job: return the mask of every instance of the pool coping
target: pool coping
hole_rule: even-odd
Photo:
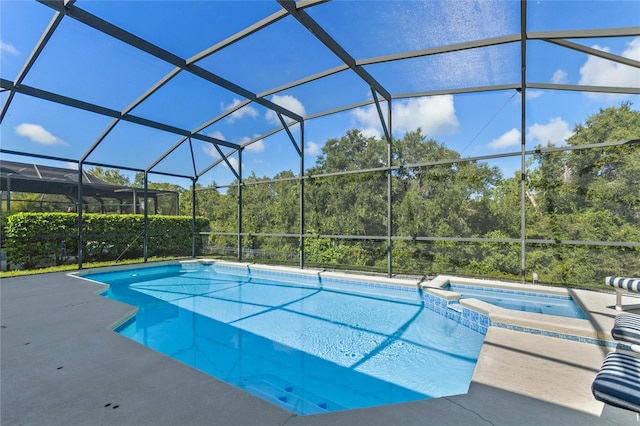
[[[250,262],[238,262],[208,258],[173,260],[154,262],[152,266],[202,264],[236,269],[241,268],[268,278],[270,273],[280,279],[288,275],[333,280],[346,283],[370,285],[377,287],[397,286],[402,289],[422,291],[428,306],[443,315],[461,322],[466,326],[485,335],[489,326],[493,326],[521,332],[575,341],[603,346],[610,348],[621,347],[628,350],[627,346],[613,340],[608,330],[594,325],[591,318],[584,319],[570,318],[538,313],[517,311],[504,308],[473,298],[460,299],[460,295],[454,291],[444,289],[445,286],[453,282],[460,284],[569,297],[575,296],[576,291],[565,288],[487,279],[479,279],[449,275],[440,275],[430,280],[419,278],[411,279],[347,273],[323,269],[303,269],[279,265],[267,265]],[[139,269],[139,264],[104,267],[96,270],[77,271],[67,275],[96,282],[83,276],[91,273],[115,270]],[[573,300],[587,313],[589,309],[578,297]],[[115,324],[114,329],[132,318],[133,313]],[[428,300],[430,295],[444,302],[439,305]],[[456,312],[446,309],[453,308]]]
[[[2,328],[2,387],[0,416],[2,425],[82,425],[86,424],[125,425],[153,424],[158,425],[283,425],[300,426],[348,424],[388,425],[393,424],[424,424],[461,425],[492,424],[497,426],[555,424],[606,425],[634,424],[634,413],[604,405],[594,400],[589,387],[608,350],[601,346],[522,333],[490,326],[468,393],[449,397],[307,416],[297,416],[115,333],[110,325],[131,313],[132,306],[99,296],[105,287],[89,280],[82,282],[61,272],[0,280]],[[610,328],[616,313],[613,303],[616,295],[595,292],[588,295],[594,321],[604,329]]]
[[[209,265],[226,266],[234,268],[245,268],[250,271],[259,271],[306,276],[310,277],[327,278],[356,282],[369,282],[388,286],[393,285],[417,289],[423,280],[417,279],[412,279],[390,278],[371,275],[359,275],[322,269],[302,269],[286,266],[278,266],[266,265],[248,262],[235,262],[215,259],[201,258],[203,259],[173,260],[156,262],[147,267],[170,265],[178,265],[201,264]],[[142,267],[138,264],[130,264],[128,265],[108,266],[89,270],[75,271],[66,274],[70,276],[86,279],[90,281],[98,282],[84,276],[98,272],[107,272],[115,270],[138,269]],[[105,285],[109,286],[103,283],[99,283]]]
[[[493,288],[531,293],[538,293],[559,296],[571,297],[586,314],[589,310],[578,298],[574,298],[575,290],[570,290],[566,288],[482,279],[477,279],[445,275],[441,275],[430,281],[422,284],[422,290],[437,297],[444,298],[449,303],[456,303],[489,317],[491,325],[517,331],[577,341],[609,347],[618,347],[620,344],[612,339],[610,334],[602,328],[594,327],[589,318],[585,319],[563,317],[540,313],[517,311],[504,308],[473,298],[460,299],[460,293],[442,288],[451,283]]]

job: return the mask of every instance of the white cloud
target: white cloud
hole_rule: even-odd
[[[205,143],[203,146],[203,150],[204,152],[215,160],[218,160],[222,158],[217,150],[214,146],[214,145],[209,143]],[[228,157],[228,159],[229,163],[235,168],[236,172],[238,169],[237,167],[238,163],[237,159],[233,157]]]
[[[305,155],[314,156],[316,156],[320,154],[321,148],[319,144],[312,141],[308,141],[305,146]]]
[[[233,157],[228,158],[228,160],[231,165],[234,169],[236,171],[240,170],[239,169],[238,164],[239,164],[237,158]]]
[[[562,146],[567,139],[574,134],[569,128],[568,123],[558,116],[549,120],[548,124],[534,124],[528,127],[528,131],[526,135],[527,144],[546,145],[549,141],[557,146]],[[488,145],[489,148],[495,150],[521,145],[521,133],[517,128],[513,128],[506,132],[499,137],[491,141]]]
[[[243,107],[235,111],[226,118],[227,121],[231,123],[247,116],[253,118],[257,117],[259,114],[257,110],[249,104],[248,104]],[[223,103],[220,104],[222,111],[226,111],[237,106],[243,102],[238,99],[234,98],[231,104],[227,105]]]
[[[202,147],[203,150],[206,154],[215,159],[219,159],[220,155],[212,143],[204,143]]]
[[[213,143],[205,143],[203,146],[203,150],[206,154],[215,159],[219,159],[220,155]],[[219,131],[215,131],[208,134],[211,137],[220,140],[226,141],[224,135]]]
[[[454,100],[452,95],[440,96],[411,99],[404,101],[393,103],[393,124],[394,128],[402,132],[411,131],[420,126],[424,133],[429,135],[453,133],[458,130],[458,120],[455,113]]]
[[[554,84],[566,84],[568,81],[568,73],[561,69],[557,69],[554,73],[551,78],[551,82]]]
[[[379,139],[383,137],[382,136],[381,131],[373,127],[368,127],[364,128],[361,128],[360,130],[362,134],[365,138],[369,138],[371,137]]]
[[[452,95],[444,95],[396,101],[393,104],[393,132],[403,133],[416,130],[419,126],[425,135],[449,134],[454,133],[458,130],[459,123],[455,112],[454,99]],[[375,105],[356,109],[351,113],[359,124],[363,135],[379,137],[382,133],[379,115]]]
[[[12,55],[19,55],[19,51],[11,44],[0,40],[0,51],[8,53]]]
[[[580,69],[580,79],[579,84],[584,85],[621,87],[640,87],[640,71],[636,68],[618,63],[594,56],[590,56]],[[620,55],[640,62],[640,37],[636,37],[632,41],[628,43],[627,47]],[[598,98],[611,96],[613,95],[605,94],[590,93],[589,96]],[[607,47],[602,47],[594,44],[593,48],[607,52],[611,50]]]
[[[521,133],[517,128],[513,128],[499,137],[493,140],[488,144],[489,148],[494,149],[501,149],[513,146],[521,145]]]
[[[380,138],[381,134],[381,126],[379,116],[375,107],[376,106],[369,106],[355,109],[351,113],[359,125],[359,128],[362,134],[366,137],[371,137]]]
[[[534,99],[541,97],[543,95],[543,91],[541,90],[528,89],[526,92],[526,94],[527,100],[531,100]]]
[[[34,142],[46,145],[53,145],[64,144],[63,140],[57,137],[52,134],[39,124],[23,123],[15,127],[15,129],[17,134],[28,138]]]
[[[202,148],[205,153],[214,159],[218,159],[221,158],[219,152],[215,147],[213,143],[205,143]],[[226,141],[225,136],[219,131],[215,131],[208,134],[211,137],[220,140]]]
[[[258,153],[264,151],[265,147],[264,140],[260,139],[245,147],[247,151]],[[253,139],[247,136],[243,136],[238,140],[233,141],[239,145],[243,145],[252,140]],[[253,137],[254,138],[260,135],[254,134]]]
[[[251,152],[258,153],[262,152],[265,150],[265,146],[264,141],[261,139],[245,147],[246,150]]]
[[[283,107],[284,108],[301,116],[306,116],[306,110],[304,106],[298,99],[293,96],[289,95],[273,95],[270,100],[274,103]],[[270,110],[266,112],[265,117],[269,123],[277,125],[281,124],[279,119],[275,111]],[[285,122],[290,121],[284,116]]]
[[[225,136],[219,131],[215,131],[210,133],[209,133],[208,137],[209,136],[216,139],[224,141],[226,141]]]
[[[528,127],[528,131],[526,136],[528,145],[532,143],[545,145],[549,142],[553,143],[557,146],[563,145],[566,140],[574,134],[570,129],[568,123],[559,117],[554,117],[546,124],[534,124]]]

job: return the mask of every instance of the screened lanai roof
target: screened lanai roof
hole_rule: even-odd
[[[466,157],[515,152],[549,142],[563,145],[575,125],[600,108],[626,101],[637,102],[640,91],[640,2],[630,1],[338,1],[72,1],[5,1],[0,2],[1,30],[1,151],[4,159],[38,158],[40,162],[68,162],[155,173],[170,177],[207,179],[222,184],[247,175],[272,176],[283,170],[297,170],[313,165],[325,141],[356,127],[369,137],[400,136],[419,127],[428,136],[443,141]]]
[[[77,171],[66,168],[37,165],[3,160],[0,166],[0,188],[4,191],[64,195],[73,200],[77,199],[77,193],[79,177]],[[91,197],[99,199],[130,199],[135,191],[142,193],[142,189],[111,184],[83,171],[83,179],[82,192],[84,197]],[[147,189],[147,196],[155,197],[162,194],[176,194],[172,191]]]

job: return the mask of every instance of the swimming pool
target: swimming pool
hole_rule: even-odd
[[[261,273],[255,269],[202,264],[168,265],[100,273],[82,273],[82,277],[111,285],[104,295],[139,307],[136,316],[116,329],[119,333],[276,404],[302,415],[387,404],[466,393],[484,340],[484,334],[426,308],[420,291],[416,288],[393,286],[275,272]]]
[[[449,283],[442,288],[459,293],[461,298],[474,298],[511,310],[546,314],[566,317],[570,318],[587,319],[587,318],[580,306],[569,296],[521,291],[482,286],[477,286],[453,283]]]

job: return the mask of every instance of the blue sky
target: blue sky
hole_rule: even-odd
[[[425,134],[468,157],[518,151],[521,135],[525,134],[528,148],[551,141],[559,145],[571,136],[573,127],[601,109],[629,99],[637,110],[640,97],[532,89],[527,90],[527,126],[522,130],[520,121],[521,95],[514,90],[469,94],[400,99],[394,101],[393,131],[397,137],[420,126]],[[307,13],[357,60],[520,33],[519,1],[345,1],[332,1],[307,9]],[[22,84],[122,111],[174,68],[169,64],[65,17]],[[108,1],[78,0],[75,5],[186,60],[281,9],[276,1]],[[257,94],[343,64],[340,60],[292,17],[288,17],[197,62],[199,66]],[[393,95],[428,91],[520,83],[520,42],[491,47],[368,65],[363,68]],[[0,142],[4,149],[75,159],[80,158],[112,122],[111,118],[17,94],[0,126]],[[130,113],[192,131],[245,99],[240,96],[183,71]],[[640,88],[640,70],[541,41],[528,42],[527,80],[531,82]],[[634,27],[640,26],[640,1],[529,1],[528,32]],[[14,81],[55,12],[39,2],[2,0],[0,4],[0,73],[3,79]],[[344,71],[320,80],[266,96],[270,100],[304,117],[371,99],[370,87],[352,71]],[[88,161],[145,169],[180,140],[180,136],[121,121],[89,157]],[[312,167],[326,139],[341,136],[350,128],[359,128],[367,135],[380,136],[382,131],[375,107],[367,106],[305,122],[305,164]],[[299,158],[286,134],[282,131],[251,144],[243,154],[243,175],[272,176],[283,170],[298,172]],[[237,144],[260,138],[280,124],[274,113],[253,102],[228,117],[204,129],[200,133]],[[570,41],[640,61],[640,36]],[[193,172],[189,145],[183,144],[154,170],[188,175]],[[220,155],[210,144],[192,140],[197,171],[202,171]],[[231,183],[233,176],[223,164],[201,178],[202,185]],[[510,175],[519,167],[518,159],[492,161]],[[9,160],[44,163],[24,157],[2,156]],[[175,181],[169,177],[151,175],[153,181]],[[1,92],[0,101],[5,102],[8,93]],[[299,128],[293,127],[294,136],[299,139]],[[175,182],[186,186],[188,181],[179,179]],[[236,166],[237,154],[229,160]]]

